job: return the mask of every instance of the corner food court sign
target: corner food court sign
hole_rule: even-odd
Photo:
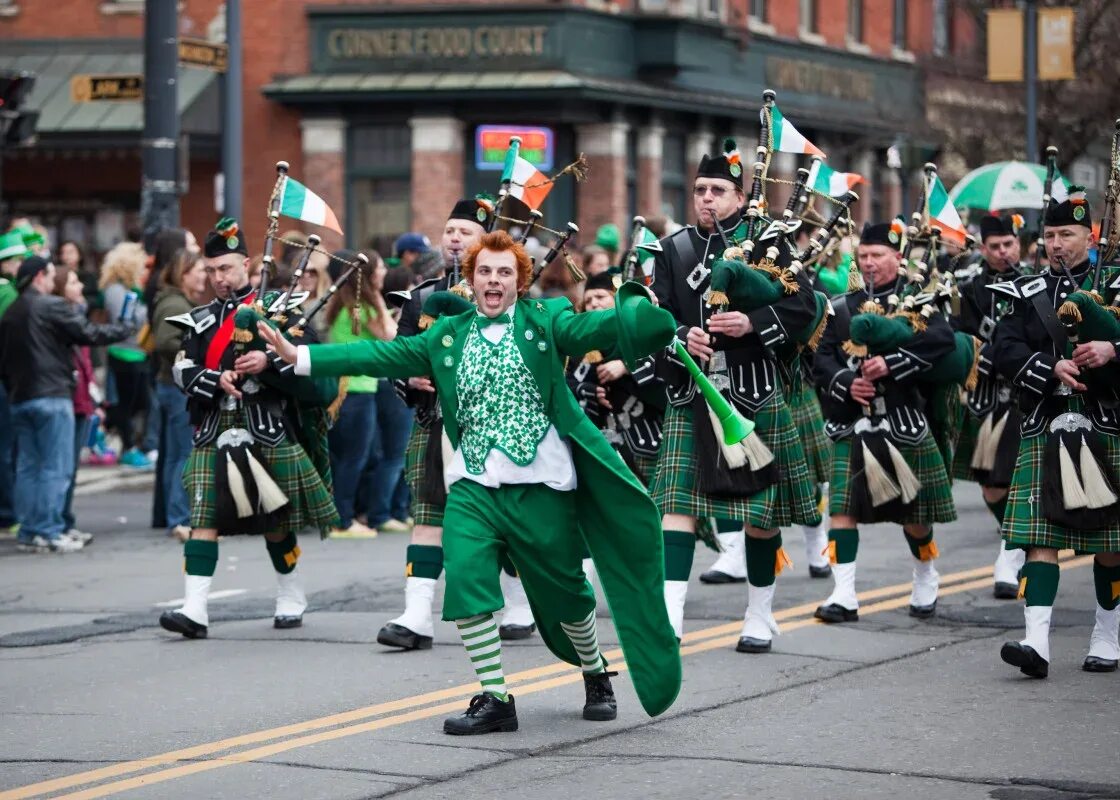
[[[406,64],[415,68],[445,68],[448,60],[488,62],[536,61],[550,53],[550,25],[507,24],[496,22],[486,24],[464,25],[411,25],[367,27],[337,25],[323,26],[319,32],[320,57],[325,64],[335,68],[352,69],[358,66],[393,68]]]

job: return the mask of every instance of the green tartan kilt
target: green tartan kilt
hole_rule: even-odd
[[[1044,452],[1048,433],[1022,439],[1010,490],[1001,534],[1009,546],[1021,548],[1042,547],[1074,550],[1081,553],[1120,552],[1120,519],[1104,530],[1084,531],[1060,527],[1048,521],[1042,513],[1042,477]],[[1120,474],[1120,437],[1104,434],[1108,456],[1108,462],[1115,474]],[[1080,410],[1071,404],[1070,411]]]
[[[311,526],[323,534],[340,522],[331,493],[303,448],[286,438],[281,444],[275,447],[258,446],[257,453],[280,488],[289,499],[290,504],[278,528],[278,533],[299,532]],[[217,443],[193,447],[184,467],[183,481],[191,507],[190,523],[192,528],[214,528],[216,511],[216,463],[218,452]],[[223,412],[220,431],[243,424],[234,412]],[[222,530],[225,535],[238,533],[238,531]]]
[[[922,485],[915,501],[902,518],[893,520],[897,524],[930,524],[951,522],[957,518],[951,487],[943,459],[935,438],[927,434],[922,441],[913,446],[895,445]],[[832,474],[829,489],[830,515],[849,515],[850,495],[851,447],[854,437],[847,437],[834,443]]]
[[[424,466],[424,459],[431,433],[430,429],[414,424],[405,453],[404,477],[410,490],[411,500],[411,513],[415,524],[442,528],[444,508],[423,500]]]
[[[643,485],[648,488],[655,473],[658,457],[634,453],[631,452],[629,464],[636,475]]]
[[[818,398],[812,386],[806,381],[802,381],[802,389],[792,396],[790,406],[794,424],[803,447],[811,480],[818,485],[829,481],[832,457],[832,443],[824,432],[824,422]]]
[[[970,466],[982,420],[965,409],[961,415],[961,420],[959,428],[959,436],[953,462],[952,477],[957,480],[971,481],[975,480]]]
[[[731,520],[743,520],[748,524],[765,530],[793,524],[819,525],[821,516],[818,506],[818,488],[811,477],[790,411],[779,391],[774,396],[755,416],[756,431],[774,454],[781,473],[778,483],[746,498],[718,498],[701,494],[696,488],[696,466],[693,448],[693,415],[689,407],[668,406],[664,419],[662,443],[650,493],[662,514],[680,514],[699,519],[712,517]]]

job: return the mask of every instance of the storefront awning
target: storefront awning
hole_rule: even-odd
[[[29,71],[37,75],[33,91],[25,103],[26,107],[40,111],[37,129],[42,145],[58,140],[84,139],[84,147],[94,146],[105,140],[137,140],[143,128],[143,101],[102,101],[74,102],[71,95],[71,78],[85,74],[102,75],[141,74],[143,70],[142,40],[136,39],[6,41],[0,51],[0,69]],[[218,136],[220,132],[220,108],[217,74],[208,70],[180,67],[178,105],[182,133],[194,136]]]

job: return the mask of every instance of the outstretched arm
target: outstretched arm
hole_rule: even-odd
[[[268,346],[268,350],[285,362],[294,365],[297,374],[318,377],[357,375],[403,378],[431,374],[431,366],[428,359],[426,341],[429,332],[388,341],[363,341],[344,344],[305,345],[297,346],[283,337],[279,332],[265,324],[258,324],[258,333]]]

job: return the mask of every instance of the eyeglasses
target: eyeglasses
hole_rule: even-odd
[[[698,185],[694,187],[694,195],[697,197],[702,197],[707,193],[711,193],[713,197],[723,197],[727,192],[726,187],[714,185]]]

